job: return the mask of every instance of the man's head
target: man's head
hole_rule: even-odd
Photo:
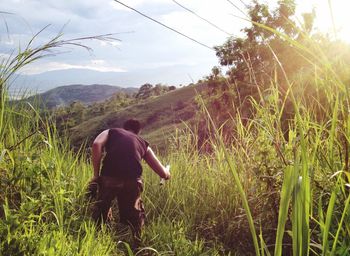
[[[134,119],[130,119],[126,121],[125,120],[123,127],[124,129],[132,132],[136,134],[140,134],[139,133],[141,129],[141,125],[139,121]]]

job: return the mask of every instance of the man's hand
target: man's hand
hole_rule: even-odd
[[[166,165],[165,170],[165,174],[166,174],[163,178],[162,177],[160,181],[160,185],[164,185],[165,181],[166,180],[170,179],[170,165],[168,165],[170,164]]]
[[[98,194],[100,184],[99,177],[93,177],[89,183],[87,189],[88,193],[87,194],[90,199],[96,199]]]
[[[169,180],[171,177],[170,172],[166,173],[166,176],[162,178],[165,180]]]
[[[107,217],[107,221],[109,221],[110,222],[114,220],[112,209],[112,207],[110,207],[108,211]]]
[[[149,146],[144,157],[144,159],[147,163],[152,169],[155,172],[162,178],[166,180],[170,178],[170,174],[169,170],[165,169],[167,168],[163,166],[156,156],[153,151]]]
[[[165,169],[166,173],[165,171],[166,176],[162,178],[165,180],[166,180],[170,179],[171,175],[170,177],[170,165],[168,165],[170,164],[166,165]]]

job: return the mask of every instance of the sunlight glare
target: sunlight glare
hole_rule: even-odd
[[[345,41],[350,42],[350,29],[349,25],[350,21],[349,16],[350,1],[340,0],[314,0],[306,1],[298,0],[297,3],[299,13],[307,12],[311,11],[314,6],[316,14],[315,28],[322,32],[329,33],[333,38],[334,32],[332,17],[331,13],[333,13],[334,24],[337,38]]]

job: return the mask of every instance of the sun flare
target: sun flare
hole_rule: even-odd
[[[316,13],[315,28],[325,33],[328,33],[337,38],[346,41],[350,43],[350,28],[348,24],[350,23],[349,14],[350,1],[338,0],[319,0],[303,1],[299,0],[297,3],[297,7],[300,13],[306,12],[310,12],[314,8]]]

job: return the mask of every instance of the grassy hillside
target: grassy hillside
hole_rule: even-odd
[[[76,126],[70,131],[71,139],[80,145],[86,139],[90,140],[101,130],[120,125],[126,119],[132,117],[140,119],[145,125],[144,135],[154,145],[166,145],[169,150],[159,159],[171,165],[171,179],[163,186],[159,186],[159,177],[145,165],[144,172],[144,190],[142,196],[145,206],[147,221],[142,237],[143,247],[137,252],[130,250],[130,232],[113,221],[105,225],[98,226],[90,220],[91,204],[86,197],[86,186],[92,176],[92,166],[85,152],[73,152],[67,138],[58,133],[57,126],[37,110],[38,106],[9,104],[7,81],[22,66],[35,60],[49,49],[64,44],[58,36],[39,49],[30,46],[4,63],[0,75],[0,255],[129,255],[182,255],[197,256],[242,255],[273,256],[291,255],[296,256],[318,255],[322,256],[349,255],[350,241],[350,96],[349,92],[350,62],[341,61],[342,54],[327,58],[318,42],[309,37],[307,47],[290,37],[284,36],[304,58],[311,55],[316,57],[307,59],[314,67],[314,72],[301,73],[297,78],[279,79],[277,71],[255,96],[248,95],[243,101],[249,101],[250,115],[242,118],[241,109],[231,105],[229,118],[218,124],[216,118],[224,109],[219,107],[214,113],[207,108],[215,108],[230,94],[205,95],[215,100],[211,106],[201,97],[196,95],[197,86],[190,86],[139,102],[127,106],[117,105],[114,111],[108,108]],[[181,126],[181,120],[191,121],[197,113],[201,114],[201,124],[208,128],[210,151],[202,152],[197,149],[198,134],[188,129],[173,131],[176,126]],[[288,137],[282,127],[287,98],[294,113],[288,119]],[[234,123],[228,132],[222,133],[226,122]],[[169,133],[175,136],[168,144],[164,140]],[[250,75],[262,71],[249,69]],[[280,36],[280,31],[273,31],[273,35]],[[280,89],[287,88],[284,95]],[[197,105],[192,104],[195,97]]]
[[[200,90],[198,86],[193,85],[174,90],[160,96],[152,97],[146,100],[116,111],[110,111],[101,115],[98,115],[72,128],[69,132],[73,145],[78,146],[82,144],[86,140],[90,144],[92,139],[102,130],[114,127],[121,127],[124,121],[130,118],[135,118],[141,121],[144,127],[142,131],[142,136],[150,142],[155,148],[164,149],[169,137],[173,134],[175,128],[180,128],[184,126],[182,122],[184,121],[188,121],[194,118],[197,110],[194,100],[197,93],[196,90]]]
[[[124,88],[116,86],[98,84],[88,85],[83,85],[78,84],[74,85],[70,85],[62,86],[49,90],[46,92],[35,95],[28,98],[25,100],[33,103],[34,101],[41,102],[45,108],[55,108],[55,107],[68,105],[73,102],[78,101],[85,104],[90,104],[92,103],[106,100],[116,93],[121,92],[128,94],[136,93],[137,89],[135,88]]]

